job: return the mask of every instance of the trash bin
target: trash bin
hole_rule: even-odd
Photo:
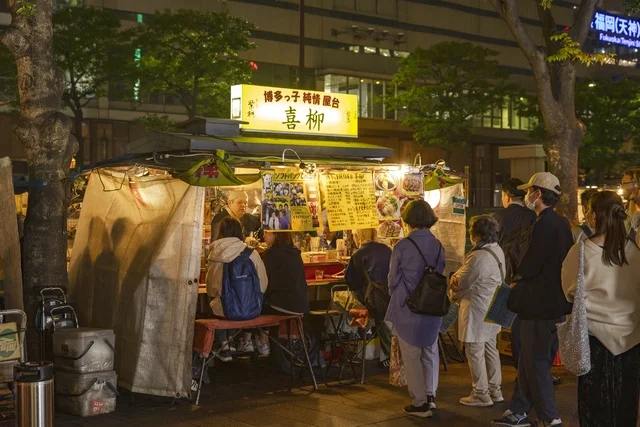
[[[16,398],[15,404],[17,427],[54,427],[54,381],[53,364],[46,362],[30,362],[28,363],[23,363],[15,367],[14,372],[15,394]]]

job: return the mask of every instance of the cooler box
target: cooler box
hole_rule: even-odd
[[[117,386],[117,375],[115,371],[88,373],[83,374],[60,371],[56,371],[55,380],[55,397],[56,407],[61,411],[70,414],[82,417],[87,417],[110,413],[116,410]]]
[[[53,347],[54,363],[57,371],[62,370],[70,372],[81,373],[112,371],[114,367],[115,341],[115,335],[112,330],[88,328],[71,328],[56,330],[53,336]]]

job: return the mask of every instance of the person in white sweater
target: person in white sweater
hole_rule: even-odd
[[[488,214],[471,218],[469,232],[474,247],[465,259],[464,264],[451,278],[451,287],[454,300],[460,301],[458,328],[458,338],[464,345],[472,379],[472,394],[459,400],[462,405],[477,407],[487,407],[504,400],[501,390],[502,379],[500,357],[496,346],[497,336],[501,329],[499,325],[487,323],[484,319],[496,289],[503,283],[505,275],[505,255],[497,242],[499,229],[498,222]]]
[[[640,281],[637,268],[640,264],[640,250],[635,242],[629,238],[625,228],[627,217],[622,200],[615,192],[603,191],[594,196],[591,202],[590,214],[595,225],[595,234],[584,242],[584,290],[590,340],[591,368],[589,373],[578,378],[578,398],[580,427],[636,426],[640,393]],[[580,245],[579,241],[571,250],[564,261],[562,273],[563,289],[568,300],[573,301],[579,277]]]
[[[208,261],[208,269],[206,279],[206,285],[207,293],[210,298],[210,306],[215,316],[224,317],[223,307],[221,302],[223,283],[223,266],[233,261],[247,248],[247,244],[243,242],[243,230],[240,221],[231,217],[226,217],[220,220],[218,238],[211,243]],[[215,339],[219,346],[217,357],[225,362],[232,360],[231,354],[236,350],[233,344],[229,339],[235,335],[235,330],[216,330]],[[249,257],[256,269],[260,284],[260,290],[264,294],[268,285],[268,278],[264,264],[258,252],[254,250]],[[239,352],[254,352],[251,332],[246,332],[240,345]]]

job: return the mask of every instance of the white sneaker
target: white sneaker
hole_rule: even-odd
[[[257,343],[257,346],[258,352],[260,355],[267,356],[270,354],[270,347],[268,343],[263,344],[261,343]]]
[[[542,422],[542,426],[545,427],[550,427],[554,426],[559,427],[557,426],[562,426],[562,422],[561,419],[555,419],[549,422]]]
[[[472,391],[471,395],[463,398],[459,401],[462,405],[472,407],[485,407],[492,406],[494,403],[489,395],[490,394],[478,394]]]
[[[491,400],[495,403],[500,403],[505,401],[503,400],[505,400],[501,391],[499,390],[494,390],[496,391],[491,391],[490,394]]]
[[[249,341],[242,341],[239,346],[238,351],[242,353],[250,353],[255,351],[255,350],[252,343]]]

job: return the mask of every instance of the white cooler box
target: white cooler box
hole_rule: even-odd
[[[90,373],[82,374],[60,371],[56,371],[55,378],[55,400],[57,409],[66,413],[82,417],[87,417],[105,414],[113,412],[116,408],[117,388],[117,376],[116,371]]]
[[[115,340],[115,335],[112,330],[88,328],[57,329],[53,335],[53,347],[54,363],[57,371],[61,370],[78,373],[84,373],[110,371],[114,370]]]

